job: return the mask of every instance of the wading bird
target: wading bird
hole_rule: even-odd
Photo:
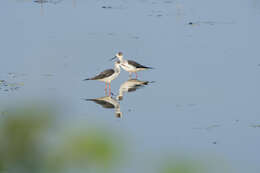
[[[131,77],[133,72],[134,74],[135,72],[136,78],[138,77],[137,74],[138,71],[144,71],[142,70],[152,69],[152,67],[148,67],[140,64],[136,62],[131,60],[127,60],[123,58],[123,54],[124,53],[120,52],[116,54],[117,55],[110,60],[112,60],[118,58],[119,62],[120,62],[120,66],[126,71],[129,72],[129,77]]]
[[[86,80],[96,80],[101,81],[106,83],[105,90],[107,94],[107,84],[109,84],[109,95],[111,95],[111,81],[118,77],[118,76],[120,73],[120,62],[118,61],[116,61],[114,65],[114,69],[108,69],[102,72],[94,77],[85,79]]]

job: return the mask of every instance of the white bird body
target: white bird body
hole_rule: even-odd
[[[124,61],[120,61],[120,65],[122,68],[123,69],[128,72],[135,72],[136,70],[137,69],[132,66],[128,64],[127,60],[122,60]]]
[[[114,70],[115,72],[111,75],[107,77],[99,79],[96,80],[101,81],[107,83],[111,83],[111,81],[115,79],[119,76],[120,72],[120,68],[118,68],[119,70],[118,71]]]
[[[118,77],[120,73],[120,63],[118,62],[116,62],[114,66],[114,69],[108,69],[104,71],[92,78],[88,79],[89,80],[96,80],[101,81],[107,83],[111,83],[111,81]]]
[[[137,78],[137,74],[136,72],[145,70],[149,69],[153,69],[150,67],[148,67],[140,64],[136,62],[131,60],[127,60],[123,58],[123,54],[120,52],[118,53],[117,53],[115,57],[111,59],[117,58],[118,58],[118,59],[120,63],[120,65],[125,71],[129,72],[130,77],[132,73],[135,73]]]
[[[141,71],[146,69],[144,68],[137,68],[134,66],[128,63],[128,60],[122,60],[124,61],[120,61],[120,65],[125,71],[133,73],[134,72],[136,72]]]
[[[111,81],[118,77],[120,73],[120,62],[116,61],[118,62],[115,62],[114,69],[108,69],[102,72],[94,77],[85,79],[86,80],[96,80],[101,81],[106,83],[105,91],[107,88],[107,84],[109,84],[109,94],[111,94]]]

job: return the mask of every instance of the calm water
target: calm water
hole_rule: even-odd
[[[220,160],[226,163],[233,172],[247,172],[256,173],[260,172],[259,157],[260,135],[260,108],[259,104],[260,92],[259,30],[260,4],[257,0],[226,0],[213,1],[199,0],[195,1],[181,0],[160,1],[156,0],[114,0],[82,1],[78,0],[51,1],[42,5],[33,2],[29,0],[8,0],[0,2],[0,36],[1,58],[0,79],[5,80],[8,84],[2,84],[0,91],[0,105],[22,102],[25,98],[40,98],[48,101],[59,102],[60,108],[64,113],[63,122],[76,120],[93,122],[100,121],[106,127],[122,132],[126,139],[131,141],[132,150],[130,154],[134,161],[126,167],[126,172],[134,172],[132,166],[146,158],[146,152],[165,153],[170,151],[198,157],[200,159],[210,158]],[[91,77],[105,69],[113,67],[113,63],[109,61],[118,51],[122,51],[127,59],[132,59],[145,65],[155,67],[155,69],[139,73],[139,80],[152,82],[132,92],[125,93],[120,103],[121,120],[116,117],[114,108],[108,109],[84,99],[92,99],[105,96],[104,88],[106,84],[96,81],[81,81],[87,77]],[[112,82],[112,91],[116,98],[122,84],[128,80],[128,72],[122,71],[119,77]]]

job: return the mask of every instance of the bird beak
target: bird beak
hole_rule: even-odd
[[[111,61],[117,58],[116,56],[112,58],[109,60]]]

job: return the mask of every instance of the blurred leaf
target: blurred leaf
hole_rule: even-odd
[[[73,161],[80,165],[81,166],[96,166],[106,168],[110,167],[116,159],[117,158],[120,151],[118,144],[116,143],[117,139],[110,134],[102,131],[94,130],[90,130],[92,131],[85,131],[81,132],[76,135],[68,137],[65,142],[66,144],[62,152],[62,153],[66,154],[63,156],[68,160]]]
[[[27,108],[25,109],[18,109],[7,111],[5,115],[1,120],[0,125],[0,158],[2,167],[6,169],[12,168],[13,169],[19,168],[23,170],[24,169],[30,171],[36,169],[41,158],[41,143],[43,139],[44,134],[49,127],[52,121],[51,117],[49,113],[42,109]]]
[[[205,172],[205,171],[202,166],[202,164],[201,164],[196,161],[187,160],[175,159],[169,158],[171,159],[166,160],[162,165],[160,173],[201,173]]]

